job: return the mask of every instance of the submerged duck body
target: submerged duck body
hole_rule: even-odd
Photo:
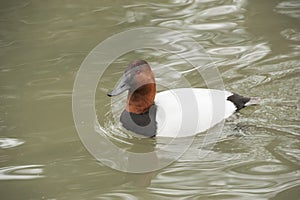
[[[231,93],[232,92],[211,89],[195,88],[181,88],[164,91],[156,94],[156,87],[154,75],[148,63],[143,60],[135,60],[130,63],[116,88],[111,92],[107,96],[117,96],[128,89],[128,93],[125,110],[121,114],[120,120],[126,129],[147,137],[188,137],[207,130],[228,117],[238,110],[246,106],[251,104],[250,98]]]

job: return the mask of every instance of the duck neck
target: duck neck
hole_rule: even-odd
[[[142,114],[148,111],[149,111],[150,107],[154,104],[154,101],[156,93],[156,84],[154,83],[151,83],[144,85],[139,88],[138,89],[133,91],[129,90],[127,100],[126,111],[137,114]]]

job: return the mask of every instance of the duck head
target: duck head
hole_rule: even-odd
[[[131,113],[140,114],[147,112],[154,103],[155,96],[156,92],[156,85],[154,75],[149,65],[146,61],[142,60],[134,60],[129,64],[124,73],[118,85],[109,93],[107,95],[111,97],[118,95],[122,93],[128,89],[128,93],[126,105],[126,110]]]

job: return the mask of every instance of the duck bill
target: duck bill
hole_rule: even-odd
[[[122,93],[130,88],[126,80],[127,80],[125,76],[123,75],[120,82],[119,83],[111,92],[107,94],[109,97],[116,96]]]

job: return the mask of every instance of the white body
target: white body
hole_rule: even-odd
[[[181,88],[161,92],[156,95],[155,102],[157,106],[156,123],[157,121],[157,137],[186,137],[196,135],[196,134],[207,130],[231,115],[236,111],[236,108],[232,102],[226,99],[233,94],[229,92],[217,90],[196,88]]]

